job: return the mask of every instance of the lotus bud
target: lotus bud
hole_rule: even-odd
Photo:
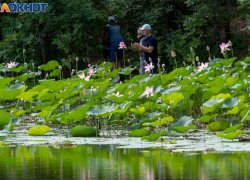
[[[208,45],[207,46],[207,51],[211,50],[210,49]]]
[[[33,68],[34,67],[34,63],[32,63]]]
[[[21,101],[22,102],[25,100],[22,98]]]
[[[94,88],[94,86],[91,86],[92,91]]]
[[[101,89],[101,93],[103,93],[103,89]]]
[[[194,69],[194,73],[198,72],[196,71],[198,70]]]
[[[196,63],[199,65],[197,66],[200,66],[200,62]]]
[[[226,75],[229,71],[227,70],[225,71]]]
[[[164,91],[164,88],[161,88],[161,91]]]
[[[86,88],[84,88],[83,93],[85,95],[87,95],[87,92]]]
[[[108,72],[111,72],[111,70],[108,70]]]
[[[161,120],[160,116],[158,119],[159,123]]]
[[[97,90],[101,89],[100,88],[100,86],[97,86]]]
[[[237,93],[233,90],[232,89],[231,94],[235,94]]]
[[[196,56],[196,61],[199,62],[199,56]]]
[[[159,62],[158,64],[157,64],[159,68],[160,66]]]
[[[191,81],[191,79],[192,78],[188,77],[188,80]]]
[[[139,74],[142,74],[142,70],[140,68],[139,70]]]
[[[134,88],[134,84],[131,84],[131,87]]]
[[[247,80],[245,79],[244,78],[243,83],[247,83]]]
[[[183,63],[184,66],[186,64],[184,60]]]
[[[107,71],[102,71],[102,74],[105,74],[106,72]]]
[[[58,69],[62,69],[62,66],[60,65],[59,64]],[[40,66],[39,65],[39,67],[40,67]]]
[[[38,69],[41,69],[40,65],[39,67],[38,65]]]
[[[152,62],[151,56],[150,58],[149,56],[149,61]]]
[[[106,62],[104,62],[104,65],[106,65]]]
[[[21,84],[24,84],[26,82],[22,81],[21,80]]]
[[[226,72],[225,68],[222,69],[224,73]]]
[[[12,110],[11,109],[10,114],[13,114],[15,112]]]
[[[165,66],[165,64],[162,64],[162,68],[166,67]]]
[[[76,72],[75,71],[75,69],[72,69],[72,73]]]
[[[112,81],[112,78],[110,78],[109,81]]]
[[[195,65],[195,61],[192,61],[192,64]]]
[[[174,103],[171,99],[170,104],[170,105],[174,105],[172,104]]]
[[[161,60],[159,57],[158,60],[159,64]]]
[[[231,41],[229,40],[228,42],[229,46],[232,46],[233,45]]]
[[[127,59],[128,63],[130,63],[130,59]]]
[[[203,106],[200,106],[200,107],[201,112],[205,111],[204,110]]]
[[[27,66],[27,63],[25,61],[24,66]]]
[[[79,59],[80,58],[76,57],[76,61],[79,61]]]
[[[65,88],[64,91],[67,91],[67,88]]]
[[[147,64],[147,62],[148,61],[144,60],[144,63]]]
[[[152,74],[150,74],[149,77],[152,77]]]
[[[91,64],[88,64],[89,69],[91,66]]]
[[[193,49],[194,48],[190,47],[190,51],[193,51]]]
[[[23,49],[23,53],[25,53],[25,51],[27,50]]]
[[[69,86],[71,86],[71,83],[69,83]]]
[[[49,76],[47,72],[46,75],[47,78]]]
[[[180,81],[182,78],[182,76],[179,76]]]
[[[120,85],[121,84],[124,82],[120,81]]]
[[[250,75],[247,75],[247,78],[250,78]]]
[[[34,110],[36,108],[33,106],[30,108]]]
[[[131,97],[133,95],[133,91],[129,91],[130,92],[128,93]]]
[[[243,71],[245,71],[246,67],[245,65],[243,68]]]
[[[219,71],[221,69],[217,68],[216,67],[216,71]]]
[[[208,59],[209,63],[210,62],[212,61],[210,56]]]

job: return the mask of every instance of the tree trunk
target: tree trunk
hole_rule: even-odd
[[[214,30],[214,32],[216,43],[216,47],[220,42],[220,36],[217,25],[217,20],[218,10],[218,6],[217,8],[218,4],[218,0],[215,0],[214,13],[215,14],[213,18],[214,22],[213,26]]]
[[[39,36],[41,40],[42,48],[42,55],[44,64],[46,64],[46,56],[44,44],[45,37],[46,33],[47,26],[46,22],[43,29],[43,33],[40,33],[39,27],[37,22],[36,27],[37,31]]]

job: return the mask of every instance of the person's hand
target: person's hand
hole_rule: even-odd
[[[135,47],[133,45],[132,41],[131,43],[131,45],[134,49]]]
[[[135,42],[133,45],[134,48],[138,49],[140,46],[140,44]]]
[[[143,53],[139,53],[140,57],[144,57],[145,55]]]

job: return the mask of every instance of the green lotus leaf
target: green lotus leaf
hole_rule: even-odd
[[[225,134],[229,133],[234,132],[240,127],[244,125],[244,123],[240,123],[236,125],[226,129],[221,133]]]
[[[195,94],[195,91],[194,90],[191,90],[187,91],[182,94],[184,97],[184,99],[182,100],[187,101],[192,94]]]
[[[40,93],[38,92],[25,92],[21,93],[18,97],[17,95],[17,98],[22,99],[24,99],[25,102],[29,101],[33,101],[34,99],[32,98],[38,94]]]
[[[6,130],[12,132],[14,128],[16,125],[17,123],[18,125],[21,119],[19,118],[14,118],[12,117],[8,125],[4,126],[4,130]]]
[[[12,71],[15,72],[20,73],[22,70],[28,68],[25,66],[20,66],[17,68],[12,68],[8,71]]]
[[[201,81],[199,82],[205,81],[208,77],[209,76],[213,74],[213,72],[207,72],[204,74],[199,75],[196,79],[196,81]]]
[[[53,106],[44,107],[42,110],[37,116],[41,117],[46,118],[50,115],[51,115],[52,111],[53,112],[58,108],[59,104],[57,104]]]
[[[127,67],[123,69],[118,73],[121,74],[128,75],[135,69],[137,68],[135,67],[133,68]]]
[[[161,94],[163,95],[170,94],[179,90],[183,87],[181,86],[177,87],[174,87],[163,90],[165,91]]]
[[[227,66],[231,64],[234,60],[236,60],[237,57],[234,58],[226,59],[219,61],[219,63],[225,66]]]
[[[15,79],[13,78],[15,77],[9,77],[5,78],[0,78],[0,87],[1,87],[8,84]]]
[[[139,122],[154,122],[157,118],[158,120],[158,116],[159,117],[164,113],[151,112],[153,113],[148,113],[144,118],[140,119],[139,118]]]
[[[232,97],[231,96],[229,93],[225,94],[224,93],[220,93],[220,94],[212,96],[210,100],[211,100],[215,98],[223,98],[225,100]]]
[[[16,117],[18,117],[24,114],[26,112],[24,110],[20,110],[16,109],[13,113],[12,115]]]
[[[120,77],[118,76],[116,77],[112,77],[111,79],[111,83],[117,83],[120,79]]]
[[[25,75],[18,76],[14,79],[16,80],[20,81],[18,82],[25,81],[31,76],[28,74],[23,74]]]
[[[166,101],[167,101],[168,104],[171,104],[173,101],[173,105],[175,105],[179,103],[180,101],[184,99],[184,96],[182,94],[178,93],[172,93],[169,95],[163,95],[162,98]]]
[[[209,86],[219,86],[223,85],[226,81],[227,80],[223,77],[219,76],[216,77],[212,80],[214,81],[208,82]]]
[[[99,65],[99,67],[104,68],[105,68],[105,71],[107,71],[111,69],[112,69],[112,63],[110,62],[103,62]]]
[[[250,109],[245,109],[241,111],[240,114],[243,119],[240,121],[243,122],[247,120],[250,120],[250,114],[249,116],[250,110]]]
[[[138,108],[133,108],[128,111],[130,111],[138,115],[139,115],[143,114],[146,110],[145,107],[140,107]]]
[[[212,131],[221,131],[225,130],[225,129],[230,127],[230,122],[226,121],[224,122],[216,121],[218,122],[213,122],[207,125],[206,129]]]
[[[98,130],[94,128],[89,126],[84,126],[80,125],[75,127],[71,129],[70,128],[70,133],[72,136],[73,137],[95,137],[99,136],[99,132],[100,134],[99,130]]]
[[[202,99],[205,100],[209,100],[213,95],[213,93],[206,91],[207,92],[203,92],[203,94]]]
[[[153,88],[153,92],[157,93],[160,92],[161,92],[161,85],[158,85]]]
[[[188,127],[194,119],[192,117],[184,116],[179,119],[178,120],[176,123],[169,126],[169,130],[175,127],[181,126]]]
[[[124,114],[128,112],[131,104],[133,102],[131,101],[127,103],[124,103],[120,104],[114,112],[120,114]]]
[[[13,85],[6,89],[7,90],[21,89],[25,86],[20,84],[22,83],[18,83],[14,85]]]
[[[153,110],[157,108],[157,107],[161,105],[157,104],[156,104],[152,102],[146,102],[145,104],[139,105],[144,107],[148,110]]]
[[[222,102],[225,100],[222,98],[213,98],[212,100],[206,101],[203,105],[203,106],[208,107],[212,107],[217,104]]]
[[[239,136],[240,134],[247,133],[247,131],[237,130],[237,132],[233,132],[226,134],[222,134],[217,132],[215,135],[219,137],[222,137],[226,139],[232,140]]]
[[[121,103],[125,101],[128,97],[127,95],[118,96],[118,97],[115,95],[111,95],[106,99],[108,99],[117,103]]]
[[[242,99],[236,98],[231,98],[233,99],[228,99],[223,103],[221,107],[224,108],[228,108],[237,106],[241,100]]]
[[[209,93],[210,92],[214,94],[218,94],[220,91],[221,93],[221,91],[224,87],[224,85],[216,85],[218,86],[213,86],[209,89]]]
[[[49,61],[47,64],[41,65],[41,70],[48,71],[49,71],[53,70],[59,66],[59,63],[57,61],[53,60]]]
[[[0,99],[3,100],[14,100],[17,96],[21,94],[21,89],[17,89],[11,90],[0,89]]]
[[[1,116],[0,121],[0,130],[2,130],[6,124],[7,125],[8,125],[11,119],[11,117],[6,111],[0,110],[0,118]]]
[[[139,137],[148,136],[150,134],[150,130],[142,129],[135,129],[134,131],[130,132],[129,136],[132,137]]]
[[[238,64],[236,65],[249,66],[250,65],[250,61],[242,62],[244,61],[240,61],[236,63]]]
[[[115,104],[111,104],[113,105],[106,106],[98,105],[95,107],[90,107],[87,112],[88,115],[105,116],[106,117],[110,115],[113,111],[117,109],[117,107],[115,107]]]
[[[144,137],[140,140],[145,140],[143,139],[151,141],[156,141],[159,137],[167,134],[168,133],[164,130],[160,131],[162,132],[158,132],[154,134],[152,134],[148,137],[146,136],[142,136]]]
[[[87,94],[85,96],[82,91],[80,94],[80,97],[83,98],[85,98],[93,100],[93,97],[95,99],[102,98],[103,97],[103,93],[99,90],[95,89],[85,89],[87,90]]]
[[[232,89],[236,92],[240,91],[244,86],[244,84],[236,84],[233,86],[231,86],[227,88]]]
[[[115,69],[109,73],[109,77],[117,77],[119,72],[121,71],[121,68],[117,69]]]
[[[240,107],[236,106],[231,110],[229,110],[228,109],[227,114],[238,114],[239,112],[239,108]]]
[[[48,132],[50,132],[50,127],[49,127],[46,125],[37,125],[35,126],[30,129],[29,129],[27,133],[31,136],[41,136]]]
[[[236,83],[238,79],[236,76],[236,78],[232,77],[228,77],[230,78],[227,78],[227,85],[230,86],[234,86]]]
[[[236,98],[242,99],[241,100],[238,105],[239,107],[242,106],[245,100],[245,95],[243,95]]]
[[[36,99],[43,100],[45,100],[43,98],[47,96],[49,91],[51,90],[47,89],[43,89],[38,95]]]
[[[219,114],[216,114],[212,115],[205,115],[201,117],[200,117],[199,121],[206,123],[210,121],[210,120],[218,115]]]
[[[60,74],[60,70],[58,69],[53,70],[50,74],[50,77],[54,77],[57,76],[57,78]]]
[[[190,101],[188,101],[182,104],[181,104],[179,108],[181,109],[179,110],[183,110],[188,109],[193,107],[194,101],[192,100]]]
[[[177,132],[182,133],[183,133],[191,129],[196,129],[196,125],[189,125],[188,127],[184,126],[176,126],[172,128],[169,129]]]

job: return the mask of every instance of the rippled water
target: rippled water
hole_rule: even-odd
[[[19,145],[15,147],[0,147],[0,180],[23,179],[49,179],[53,180],[58,179],[102,179],[113,180],[117,179],[126,180],[133,180],[141,179],[145,180],[162,179],[176,179],[191,180],[196,179],[203,180],[219,179],[217,180],[250,179],[250,153],[246,152],[210,153],[211,154],[186,152],[184,153],[170,153],[166,150],[156,148],[148,149],[117,149],[115,145],[80,145],[76,147],[57,149],[53,147],[39,146],[23,146]]]

